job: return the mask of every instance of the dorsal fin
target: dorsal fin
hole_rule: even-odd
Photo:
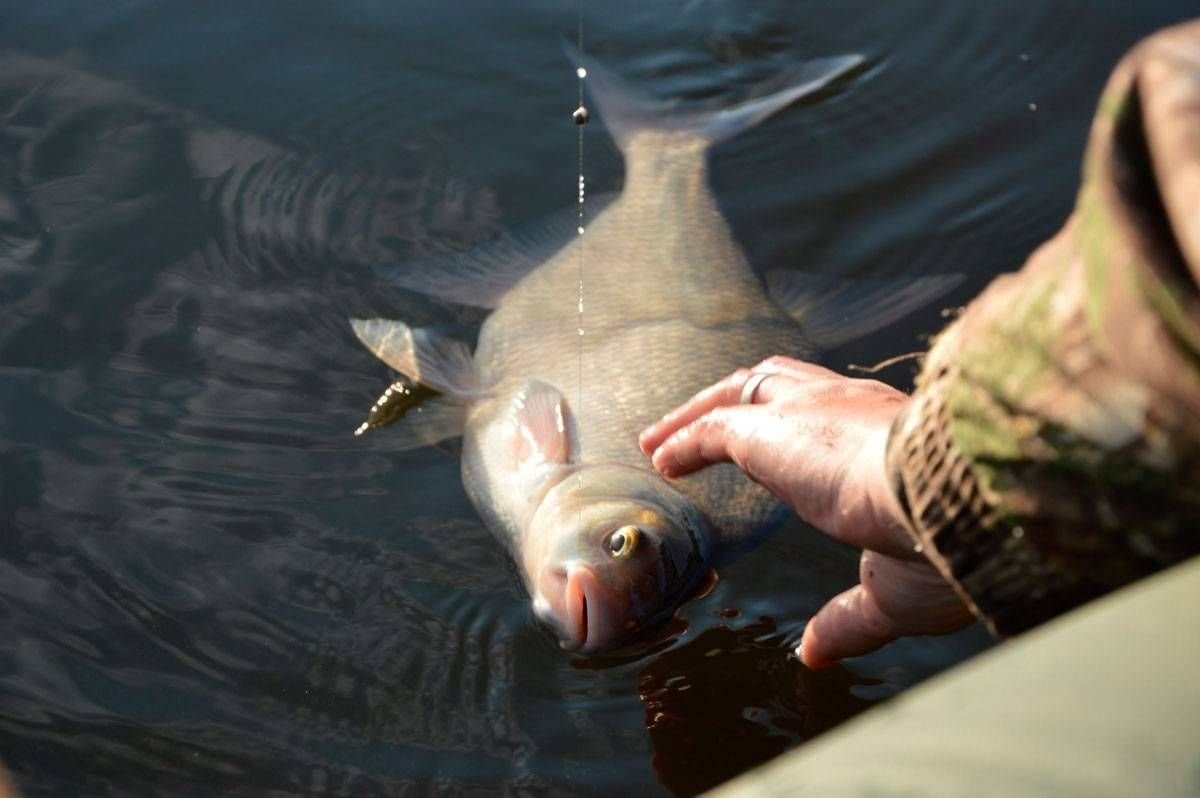
[[[734,106],[717,109],[681,110],[668,103],[648,97],[591,57],[566,44],[568,56],[577,65],[587,69],[585,85],[598,106],[604,123],[622,150],[637,132],[650,129],[691,134],[712,144],[733,137],[801,98],[824,88],[863,63],[864,57],[854,54],[808,60],[784,71],[757,87],[749,98]]]
[[[885,327],[941,296],[962,282],[964,275],[956,273],[872,277],[855,279],[783,270],[773,270],[767,273],[767,287],[771,299],[801,325],[809,342],[822,350],[831,349]]]

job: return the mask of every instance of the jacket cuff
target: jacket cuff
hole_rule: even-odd
[[[1011,636],[1039,624],[1102,593],[1095,585],[1081,584],[1035,545],[1034,537],[990,503],[983,494],[979,480],[967,459],[955,447],[950,436],[951,420],[946,401],[947,389],[957,376],[952,366],[942,366],[930,375],[893,423],[885,458],[891,488],[903,511],[910,536],[995,636]]]

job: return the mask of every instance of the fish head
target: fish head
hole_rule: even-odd
[[[524,571],[537,616],[556,632],[563,648],[584,653],[602,652],[618,648],[643,629],[662,622],[707,579],[711,569],[712,529],[704,515],[690,500],[655,473],[624,465],[601,465],[582,469],[564,479],[547,494],[527,528],[523,556]]]

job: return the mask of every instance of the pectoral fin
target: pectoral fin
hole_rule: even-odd
[[[932,274],[928,275],[854,279],[841,278],[775,269],[767,274],[768,292],[772,300],[802,325],[809,340],[820,349],[831,349],[885,327],[941,296],[960,283],[964,276],[960,274]]]
[[[573,421],[565,399],[557,389],[543,382],[534,380],[526,384],[514,398],[510,407],[505,438],[514,467],[519,470],[561,466],[570,463],[573,453]]]
[[[488,462],[486,477],[495,511],[515,529],[522,529],[545,495],[545,491],[559,480],[570,466],[575,450],[574,423],[565,399],[557,389],[541,381],[530,381],[520,388],[492,421],[484,423],[484,437],[479,443],[479,458]],[[464,475],[471,461],[469,457],[464,464]]]

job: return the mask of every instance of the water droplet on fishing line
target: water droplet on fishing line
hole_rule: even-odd
[[[581,79],[585,79],[587,75],[587,71],[585,67],[579,66],[576,71],[577,76]]]
[[[584,227],[581,226],[577,228],[577,232],[579,235],[583,235],[585,231]]]

